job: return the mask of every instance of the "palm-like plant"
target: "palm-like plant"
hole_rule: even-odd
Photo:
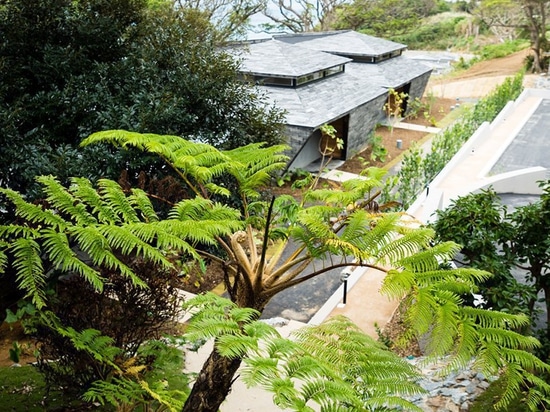
[[[431,350],[435,357],[451,351],[455,356],[451,366],[458,367],[479,354],[478,363],[489,372],[507,370],[510,383],[503,402],[524,382],[536,384],[544,391],[549,386],[537,380],[533,372],[548,367],[525,352],[538,343],[512,331],[526,319],[516,316],[462,308],[460,294],[476,290],[476,282],[490,275],[474,269],[442,270],[439,266],[458,250],[458,246],[450,241],[431,248],[432,230],[415,227],[399,213],[380,213],[376,201],[383,171],[368,169],[362,178],[346,182],[341,190],[310,188],[304,190],[301,201],[285,196],[264,201],[259,193],[275,172],[285,166],[284,146],[267,147],[252,145],[229,151],[220,151],[208,145],[186,141],[176,136],[162,136],[121,131],[108,131],[94,134],[84,141],[84,145],[104,142],[125,148],[132,147],[161,156],[176,172],[193,196],[172,206],[167,219],[160,219],[144,191],[136,190],[126,193],[113,181],[101,180],[97,191],[85,179],[74,179],[71,187],[65,190],[51,177],[39,178],[47,195],[47,206],[30,205],[16,193],[6,189],[1,190],[15,205],[22,223],[0,228],[1,241],[0,264],[5,265],[11,256],[20,284],[40,308],[46,305],[43,286],[51,269],[56,268],[85,277],[95,288],[102,288],[98,268],[103,266],[133,278],[133,272],[119,259],[120,255],[139,255],[162,266],[171,266],[167,254],[172,252],[190,259],[206,257],[220,261],[225,269],[225,285],[231,299],[244,317],[227,327],[226,318],[214,319],[216,345],[197,377],[182,411],[217,411],[229,391],[242,359],[250,355],[246,345],[255,332],[245,326],[258,316],[272,297],[281,291],[337,268],[350,265],[372,267],[388,273],[385,289],[392,295],[410,300],[411,331],[432,336]],[[273,369],[251,374],[251,379],[265,384],[261,374],[275,374],[281,383],[287,379],[279,374],[302,368],[318,377],[320,369],[325,376],[322,381],[311,380],[310,395],[280,396],[280,404],[300,410],[308,410],[300,399],[313,399],[311,394],[322,385],[328,387],[335,382],[348,382],[353,390],[361,394],[361,403],[339,401],[326,406],[327,410],[349,410],[353,407],[377,406],[400,403],[373,384],[373,375],[392,381],[391,390],[397,393],[412,391],[407,384],[394,385],[400,375],[384,373],[384,358],[360,357],[357,348],[347,347],[345,339],[362,341],[348,323],[338,320],[321,329],[298,336],[299,345],[291,349],[292,357],[316,352],[319,360],[328,355],[319,348],[320,342],[329,343],[337,328],[342,337],[338,351],[350,350],[356,357],[339,357],[332,374],[328,372],[328,363],[317,360],[314,369],[307,369],[307,364],[293,366],[291,356],[276,362],[289,370],[282,373]],[[241,202],[238,208],[221,204],[213,200],[231,194],[223,182],[226,177],[234,180]],[[205,244],[214,244],[224,249],[225,257],[215,256],[199,247]],[[365,351],[377,355],[377,348],[362,345]],[[532,403],[540,399],[540,392],[533,391]],[[351,368],[350,362],[357,362],[356,369]],[[275,391],[288,389],[270,386]],[[404,365],[396,363],[396,371]]]
[[[250,308],[261,312],[272,297],[279,292],[339,267],[351,265],[372,267],[389,273],[385,289],[394,296],[401,298],[407,295],[411,308],[409,317],[412,332],[432,335],[430,351],[435,357],[452,351],[454,359],[450,367],[459,367],[478,355],[478,363],[487,372],[493,373],[505,369],[510,382],[502,403],[509,402],[521,383],[540,384],[532,370],[547,370],[547,366],[527,353],[537,342],[513,332],[514,328],[527,322],[524,317],[463,308],[460,294],[476,291],[476,282],[484,279],[490,274],[476,270],[440,270],[440,263],[450,259],[459,246],[449,241],[432,248],[433,230],[411,226],[399,213],[380,213],[375,201],[384,171],[369,168],[360,179],[345,182],[341,190],[310,188],[304,191],[301,202],[285,195],[267,202],[262,200],[258,191],[270,179],[270,174],[284,166],[283,146],[267,148],[255,145],[220,153],[207,146],[182,141],[179,137],[144,135],[122,131],[108,131],[94,134],[84,141],[84,145],[105,142],[124,147],[132,146],[162,156],[194,192],[197,198],[208,200],[214,195],[228,193],[214,180],[225,173],[235,179],[243,206],[240,230],[218,236],[217,241],[227,254],[225,259],[197,251],[204,256],[220,260],[226,271],[225,284],[232,301],[242,308]],[[218,346],[205,363],[182,411],[216,411],[227,394],[243,356],[224,356]],[[540,399],[540,392],[534,392],[533,403]],[[544,391],[548,391],[548,385],[538,385]],[[290,253],[282,254],[290,248]]]

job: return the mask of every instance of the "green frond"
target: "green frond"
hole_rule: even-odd
[[[500,394],[501,398],[495,405],[495,409],[502,408],[512,404],[516,399],[522,388],[524,381],[524,375],[525,371],[518,365],[509,365],[501,374],[500,379],[503,384],[504,391]],[[536,410],[536,406],[531,410]]]
[[[413,272],[405,270],[397,270],[393,269],[388,271],[385,277],[384,277],[382,286],[379,291],[383,294],[386,295],[392,299],[398,299],[402,298],[411,291],[411,290],[416,284],[416,277]]]
[[[41,257],[41,252],[39,244],[33,239],[21,238],[16,238],[10,245],[14,258],[13,266],[17,272],[16,279],[19,286],[25,293],[25,298],[30,298],[35,306],[39,309],[43,308],[46,303],[45,289],[46,277],[43,267]]]
[[[74,221],[78,224],[84,225],[97,223],[97,221],[91,214],[87,212],[85,204],[81,203],[79,199],[75,198],[71,192],[63,187],[55,177],[51,176],[40,176],[36,179],[42,186],[44,191],[47,196],[46,199],[50,204],[52,208],[60,211],[66,213],[69,219]]]
[[[430,333],[430,340],[428,344],[427,351],[430,355],[441,356],[449,352],[454,345],[457,333],[458,316],[459,310],[458,306],[460,302],[458,302],[458,296],[449,293],[446,297],[448,298],[442,304],[438,305],[435,309],[434,325]]]
[[[236,335],[225,334],[216,338],[216,349],[220,355],[234,359],[245,357],[247,353],[257,350],[258,346],[258,339],[240,334]]]
[[[379,251],[377,260],[382,263],[391,264],[398,264],[408,267],[404,262],[409,261],[413,261],[416,266],[420,266],[426,268],[437,268],[437,262],[434,256],[427,255],[420,254],[422,246],[427,246],[429,239],[424,231],[420,230],[416,231],[412,231],[396,238],[382,246]]]
[[[479,324],[480,327],[497,327],[515,329],[519,329],[530,324],[529,318],[523,314],[511,314],[503,312],[487,310],[468,306],[464,306],[461,310],[465,316],[468,316],[475,320],[475,322]]]
[[[479,344],[479,336],[476,323],[470,318],[465,317],[456,325],[456,337],[455,344],[447,363],[447,366],[440,371],[445,376],[455,370],[464,369],[476,354]]]
[[[244,383],[249,387],[259,385],[265,386],[275,378],[279,376],[279,361],[277,358],[265,357],[254,357],[252,358],[246,358],[243,360],[245,365],[242,369],[242,373],[241,375]]]
[[[548,405],[550,397],[550,385],[547,381],[536,375],[526,370],[523,370],[523,377],[529,389],[525,398],[526,404],[532,411],[539,409],[544,404]],[[500,403],[496,403],[496,407],[501,407]]]
[[[138,210],[142,220],[146,222],[158,222],[159,218],[155,211],[153,206],[146,192],[140,189],[134,188],[130,191],[133,193],[129,196],[129,200],[133,207]]]
[[[225,221],[209,221],[205,220],[195,221],[188,220],[184,221],[176,220],[165,220],[158,223],[158,226],[166,232],[192,242],[196,242],[204,244],[217,244],[216,236],[231,234],[231,222],[227,222],[228,226],[224,226]]]
[[[362,199],[361,194],[353,191],[338,191],[330,189],[318,189],[309,191],[304,194],[304,200],[309,203],[317,203],[321,202],[328,206],[338,208],[342,210],[351,205],[354,205],[356,201]]]
[[[255,198],[259,196],[258,190],[263,186],[267,185],[276,172],[283,170],[289,158],[282,153],[289,147],[282,145],[277,145],[265,147],[260,143],[241,147],[225,152],[232,160],[230,172],[237,180],[239,189],[242,195],[251,198]]]
[[[495,342],[500,346],[504,354],[507,348],[515,348],[527,351],[531,351],[536,348],[540,347],[540,343],[534,336],[526,336],[511,330],[500,327],[497,324],[497,327],[481,327],[478,329],[484,341]]]
[[[407,319],[414,328],[419,336],[428,332],[434,323],[435,314],[434,311],[438,304],[434,295],[430,289],[418,289],[411,300],[411,305],[406,315]]]
[[[116,250],[126,256],[132,255],[143,256],[144,258],[157,264],[161,264],[165,267],[170,267],[171,263],[165,258],[163,253],[155,247],[144,241],[139,237],[132,233],[133,224],[121,226],[109,225],[98,226],[98,231],[105,239],[108,243],[111,250]],[[137,223],[137,228],[143,229],[144,225]]]
[[[103,199],[106,203],[115,213],[118,217],[120,223],[133,222],[138,222],[139,220],[138,216],[131,203],[129,198],[125,194],[120,186],[117,182],[107,179],[100,179],[98,182],[99,191]]]
[[[213,183],[207,183],[203,185],[211,194],[220,196],[225,197],[230,197],[231,195],[231,191],[224,187]]]
[[[138,223],[125,226],[129,232],[151,247],[154,255],[149,258],[159,255],[164,259],[164,255],[163,251],[172,250],[178,251],[186,254],[195,259],[200,259],[200,257],[194,248],[183,238],[178,234],[170,231],[174,228],[170,223],[164,224],[159,221],[156,225],[152,225],[145,223]]]
[[[342,384],[342,382],[320,378],[314,379],[309,379],[304,383],[300,389],[301,394],[305,402],[307,402],[311,400],[321,405],[339,404],[343,403],[356,408],[363,408],[363,403],[357,393],[350,385]]]
[[[50,260],[56,268],[69,272],[74,272],[82,276],[92,285],[95,290],[100,291],[103,289],[103,282],[98,272],[84,263],[74,250],[70,247],[69,240],[64,232],[60,232],[50,229],[46,229],[42,231],[43,241],[43,246]]]
[[[369,214],[363,210],[357,210],[348,217],[346,221],[346,225],[340,236],[342,240],[355,243],[356,240],[361,239],[362,236],[364,236],[366,231],[370,230],[368,223],[371,219],[369,218]]]
[[[296,404],[297,400],[297,395],[293,383],[290,379],[286,378],[277,378],[277,377],[267,384],[267,389],[274,394],[273,401],[278,407],[283,408],[291,407]]]
[[[4,239],[8,239],[20,237],[25,238],[38,238],[40,235],[40,231],[36,229],[24,226],[13,224],[11,225],[0,225],[0,238]]]
[[[281,337],[276,328],[263,321],[258,322],[254,322],[246,323],[243,327],[243,332],[248,336],[260,339],[265,339],[274,340]]]
[[[103,200],[99,193],[95,189],[90,181],[85,178],[72,178],[70,191],[90,208],[93,214],[97,216],[98,221],[103,224],[112,224],[118,221],[116,214]]]
[[[337,377],[334,371],[319,362],[314,358],[313,358],[304,354],[302,355],[293,357],[287,360],[286,364],[284,366],[285,373],[291,378],[306,381],[312,378],[316,378],[325,377],[323,378]]]
[[[20,194],[10,189],[0,188],[0,193],[5,195],[14,205],[16,208],[16,215],[29,222],[43,224],[63,230],[66,226],[66,222],[57,214],[49,210],[44,210],[42,207],[26,202]]]
[[[251,342],[247,339],[257,340],[257,337],[247,337],[243,332],[243,324],[250,323],[259,317],[259,312],[250,308],[239,308],[234,303],[227,299],[217,296],[211,292],[203,295],[199,295],[185,302],[184,309],[192,314],[186,334],[191,341],[206,340],[213,338],[219,338],[225,335],[231,335],[239,337],[243,337],[244,341]]]
[[[396,239],[396,235],[395,231],[400,217],[396,214],[389,214],[373,219],[369,219],[366,223],[370,224],[370,230],[366,231],[363,237],[357,242],[357,245],[365,250],[370,252],[370,254],[373,258],[378,260],[379,253],[382,248]]]
[[[434,271],[440,267],[441,263],[450,261],[456,254],[460,250],[460,246],[452,242],[448,242],[440,243],[432,247],[427,247],[427,244],[431,239],[429,232],[418,233],[419,237],[419,242],[426,248],[418,251],[413,255],[407,256],[398,263],[411,270],[417,272]]]
[[[411,402],[398,396],[385,395],[378,397],[371,397],[365,400],[365,407],[369,409],[366,410],[401,410],[415,412],[423,412],[423,409]]]
[[[6,268],[8,259],[6,253],[4,252],[8,249],[9,245],[7,242],[1,241],[0,241],[0,274],[4,273],[5,269]]]
[[[83,227],[76,226],[71,228],[70,234],[73,235],[75,240],[82,251],[89,255],[94,265],[103,267],[120,272],[121,275],[131,279],[136,286],[146,287],[143,281],[136,276],[130,268],[115,256],[108,241],[98,228],[93,226]],[[92,275],[96,272],[87,272]],[[82,274],[88,273],[84,271]]]

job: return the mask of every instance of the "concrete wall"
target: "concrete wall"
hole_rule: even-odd
[[[303,145],[301,149],[295,156],[293,160],[291,165],[291,169],[297,169],[304,168],[321,157],[319,150],[319,144],[321,137],[321,132],[317,129],[312,133]]]

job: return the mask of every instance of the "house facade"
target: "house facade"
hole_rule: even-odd
[[[346,160],[366,148],[377,124],[386,120],[385,104],[391,103],[389,89],[408,94],[402,105],[402,110],[406,111],[408,101],[422,97],[432,69],[401,55],[407,46],[351,31],[336,31],[334,32],[294,34],[276,36],[271,39],[247,43],[240,54],[242,61],[240,71],[243,78],[256,83],[260,89],[264,90],[274,104],[286,111],[286,133],[288,138],[290,162],[288,170],[306,168],[322,158],[322,152],[329,154],[335,159]],[[336,132],[337,140],[324,135],[321,130],[323,125],[331,125]]]

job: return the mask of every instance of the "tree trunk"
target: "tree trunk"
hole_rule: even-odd
[[[207,360],[204,364],[201,371],[197,377],[190,394],[181,412],[217,412],[229,393],[236,373],[242,361],[240,358],[232,359],[222,356],[214,348]]]

